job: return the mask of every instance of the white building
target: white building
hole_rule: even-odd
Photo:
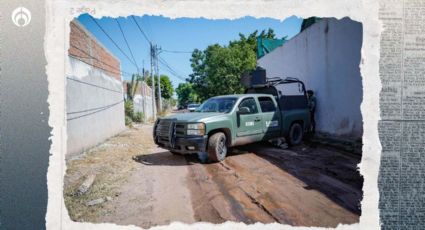
[[[362,24],[346,18],[339,20],[330,18],[322,20],[312,25],[280,47],[267,54],[258,60],[258,65],[266,69],[268,77],[293,77],[298,78],[304,82],[307,89],[312,89],[315,93],[317,99],[316,118],[316,131],[338,136],[343,136],[353,138],[361,138],[363,132],[362,115],[360,109],[363,94],[362,87],[362,78],[360,74],[360,68],[362,40]]]

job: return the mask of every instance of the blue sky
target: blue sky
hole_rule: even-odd
[[[256,19],[251,17],[246,17],[234,20],[212,20],[200,18],[195,19],[187,18],[170,19],[162,16],[144,16],[135,18],[141,28],[152,43],[156,44],[164,50],[191,52],[196,48],[202,50],[209,45],[217,43],[223,45],[227,45],[229,41],[239,39],[238,33],[247,35],[256,30],[267,30],[269,27],[273,29],[278,38],[285,36],[289,38],[294,36],[299,32],[302,21],[303,20],[294,16],[283,21],[267,18]],[[114,19],[114,18],[105,17],[100,19],[95,19],[98,23],[109,35],[113,40],[127,55],[131,60],[131,56],[116,20],[118,20],[120,24],[137,63],[140,68],[144,66],[149,70],[150,66],[149,43],[144,37],[131,17]],[[165,74],[169,76],[175,88],[180,83],[185,82],[179,78],[187,78],[192,71],[190,65],[191,53],[177,53],[161,52],[160,56],[180,77],[175,76],[160,64],[160,74]],[[117,57],[121,60],[121,70],[128,73],[137,73],[137,69],[127,58],[102,31],[90,17],[89,15],[83,14],[77,19],[105,46]],[[124,81],[131,78],[124,74]]]

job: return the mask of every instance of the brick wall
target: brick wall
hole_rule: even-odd
[[[120,67],[120,63],[118,59],[105,49],[101,43],[77,21],[73,20],[70,24],[70,41],[69,56],[73,57],[79,60],[95,67],[105,72],[109,75],[120,81],[121,81]]]
[[[117,134],[125,129],[124,101],[123,82],[121,81],[120,66],[119,60],[109,51],[89,32],[77,21],[70,22],[70,38],[69,59],[66,77],[67,140],[67,157],[73,156],[93,147],[101,143],[108,138]]]

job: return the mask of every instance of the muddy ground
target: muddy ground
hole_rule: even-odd
[[[227,221],[243,222],[249,224],[257,222],[268,223],[275,222],[299,226],[312,226],[335,227],[340,223],[349,224],[358,222],[361,212],[359,207],[362,194],[362,178],[357,171],[357,164],[361,161],[359,156],[321,145],[305,143],[300,146],[288,149],[280,149],[265,143],[253,144],[234,149],[224,162],[201,165],[196,156],[177,156],[155,146],[152,140],[152,125],[139,125],[132,128],[79,156],[67,159],[67,171],[64,192],[65,202],[71,217],[74,221],[107,222],[125,225],[132,224],[146,228],[178,221],[186,223],[202,222],[221,223]],[[96,178],[91,188],[86,194],[78,196],[74,192],[89,174],[95,174]],[[104,197],[104,202],[88,207],[87,202]]]

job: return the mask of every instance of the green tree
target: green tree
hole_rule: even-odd
[[[267,31],[263,31],[259,34],[255,31],[247,36],[239,34],[239,40],[230,41],[228,45],[224,46],[217,44],[210,45],[203,51],[196,49],[193,51],[191,59],[192,74],[190,74],[188,81],[191,83],[194,90],[199,96],[201,101],[210,97],[218,95],[228,94],[243,93],[244,89],[240,82],[240,76],[244,73],[254,70],[256,66],[256,60],[257,38],[259,36],[272,39],[276,37],[272,29],[268,29]]]
[[[171,81],[167,75],[161,75],[160,78],[160,82],[161,94],[162,98],[166,99],[170,99],[173,96],[174,90],[173,86]],[[155,96],[158,97],[158,85],[157,76],[155,76]],[[151,77],[147,77],[146,80],[147,83],[150,87],[152,84],[152,79]]]
[[[179,105],[186,105],[191,102],[199,102],[199,97],[195,91],[194,90],[191,83],[180,83],[176,89],[177,96]]]

